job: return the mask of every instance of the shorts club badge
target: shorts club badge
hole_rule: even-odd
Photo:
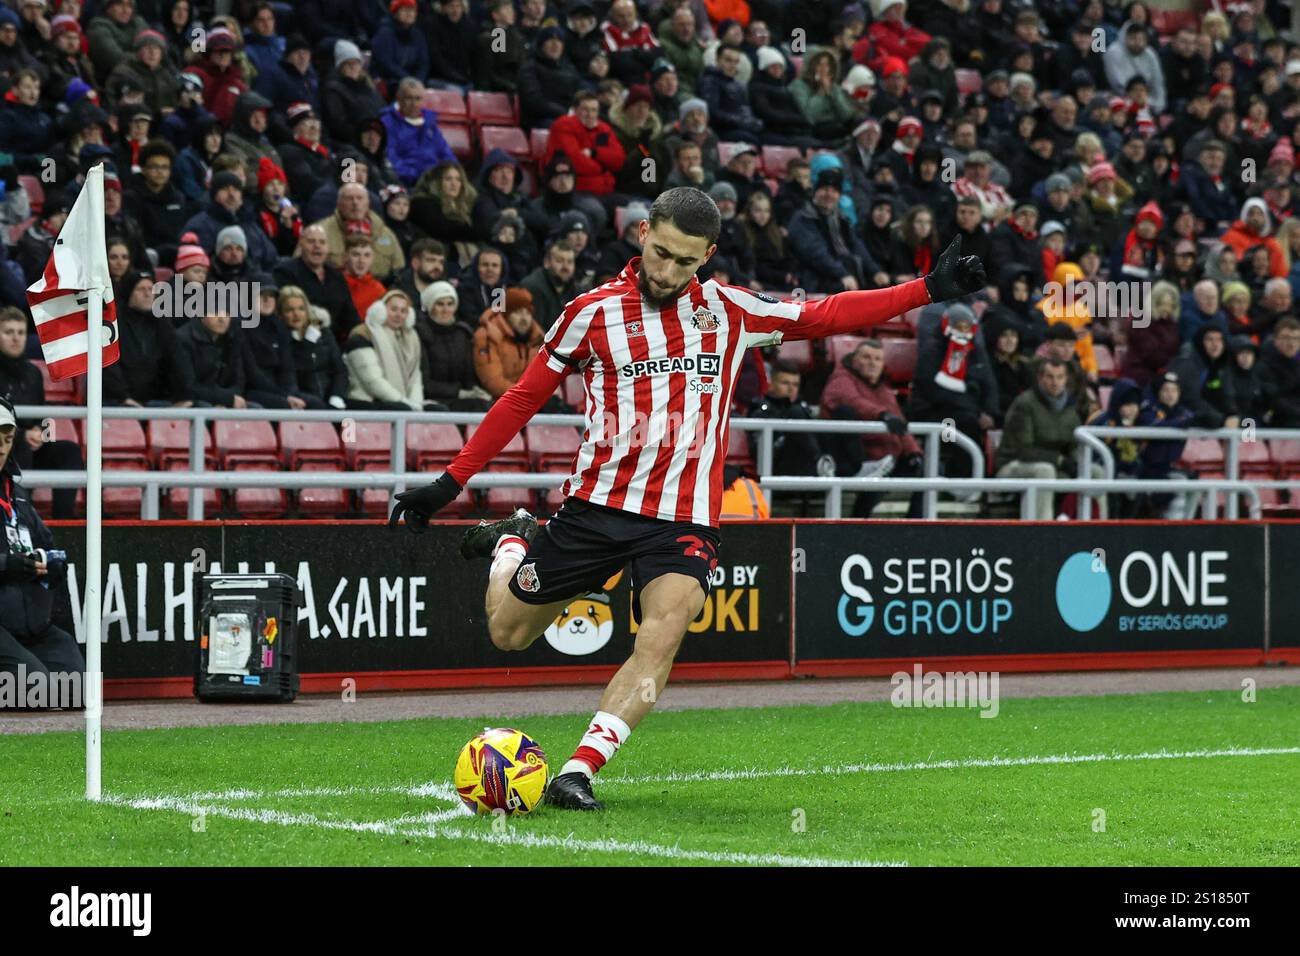
[[[720,328],[720,322],[713,312],[702,306],[697,308],[692,317],[691,322],[692,326],[697,330],[703,332],[710,332],[715,331]]]
[[[540,589],[540,582],[534,563],[529,562],[520,566],[517,572],[516,580],[521,590],[530,593],[537,593]]]

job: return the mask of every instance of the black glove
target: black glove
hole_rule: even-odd
[[[987,283],[984,265],[978,256],[961,257],[961,238],[958,234],[939,257],[933,269],[924,278],[932,302],[938,303],[962,297],[984,288]]]
[[[36,575],[36,556],[30,553],[10,553],[6,555],[0,555],[0,578],[11,581],[19,581],[31,578]]]
[[[396,503],[388,523],[389,529],[396,529],[404,516],[408,530],[414,533],[422,533],[427,527],[429,518],[454,500],[463,491],[462,486],[451,476],[445,472],[431,484],[397,494]]]
[[[881,420],[886,424],[889,434],[896,436],[902,436],[907,434],[907,422],[900,416],[890,413],[882,413]]]

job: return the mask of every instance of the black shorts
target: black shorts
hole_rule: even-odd
[[[689,522],[670,522],[596,504],[570,496],[535,537],[510,583],[511,592],[524,603],[538,606],[562,601],[600,590],[608,579],[625,567],[630,567],[634,621],[641,622],[640,592],[652,579],[667,573],[680,573],[696,578],[707,596],[710,589],[710,576],[717,564],[720,537],[718,529]]]

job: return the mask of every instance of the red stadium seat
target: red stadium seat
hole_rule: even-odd
[[[570,374],[563,380],[563,401],[581,414],[585,412],[585,389],[583,376],[579,374]]]
[[[529,135],[530,147],[532,158],[540,165],[546,154],[549,141],[549,129],[532,129]]]
[[[455,425],[445,424],[418,424],[409,424],[406,429],[406,439],[408,462],[407,468],[423,471],[444,467],[454,459],[464,445],[464,441],[459,430]]]
[[[760,433],[746,431],[730,425],[728,432],[728,443],[725,464],[740,465],[751,469],[755,468],[755,459],[751,453],[750,440],[751,435],[757,437]]]
[[[443,135],[456,158],[463,165],[470,163],[475,155],[474,147],[469,126],[454,124],[440,125]]]
[[[149,458],[156,468],[167,470],[185,470],[189,468],[191,421],[168,419],[149,420],[146,430]],[[205,426],[203,430],[203,447],[209,467],[215,467],[215,457],[211,454],[212,438]]]
[[[493,461],[493,465],[527,466],[529,462],[529,456],[523,433],[515,435],[497,455]],[[472,437],[479,426],[473,424],[466,426],[466,442]]]
[[[1151,24],[1161,36],[1169,36],[1185,25],[1196,29],[1199,21],[1199,14],[1194,10],[1165,10],[1153,6],[1149,11]]]
[[[827,357],[828,362],[834,367],[838,365],[846,355],[852,352],[863,339],[863,337],[854,335],[835,335],[826,339]]]
[[[33,215],[38,216],[42,213],[45,200],[45,193],[40,179],[35,176],[27,174],[20,174],[17,178],[19,184],[26,192],[29,200],[30,210]]]
[[[470,121],[479,126],[489,125],[519,126],[519,116],[517,103],[514,97],[509,94],[478,91],[470,91],[468,95],[468,110]]]
[[[1187,441],[1184,448],[1181,460],[1187,468],[1200,474],[1206,474],[1212,472],[1222,472],[1224,465],[1223,447],[1218,439],[1194,438]]]
[[[469,110],[463,95],[454,90],[434,89],[426,89],[422,103],[422,107],[433,111],[437,114],[438,124],[442,128],[447,122],[466,124],[470,122]]]
[[[279,466],[278,460],[279,446],[275,432],[269,421],[229,420],[219,420],[214,423],[213,440],[223,469],[234,469],[251,465],[276,470]]]
[[[811,370],[815,363],[815,359],[812,347],[812,343],[808,340],[783,341],[778,350],[778,359],[796,364],[804,372]]]
[[[102,448],[105,458],[114,457],[144,459],[146,448],[146,439],[144,429],[138,420],[105,418],[103,422],[102,435]],[[147,467],[147,463],[142,461],[142,466]]]
[[[340,469],[345,466],[345,455],[335,426],[331,422],[301,421],[287,420],[279,424],[281,464],[290,469],[298,469],[305,463],[333,465]]]
[[[1277,476],[1281,478],[1292,477],[1300,473],[1300,441],[1294,440],[1275,440],[1270,443],[1270,450],[1271,458],[1275,465]]]
[[[871,328],[872,336],[882,339],[914,339],[914,333],[912,326],[907,323],[904,317],[897,316]]]
[[[143,489],[138,487],[104,487],[102,496],[103,512],[105,516],[126,517],[136,517],[140,516]],[[110,458],[106,455],[103,462],[103,471],[148,471],[147,463],[141,458]],[[105,425],[109,425],[109,420],[105,420]]]
[[[955,76],[958,92],[962,96],[982,91],[982,77],[978,70],[960,68],[955,70]]]
[[[792,55],[788,58],[793,71],[791,78],[793,79],[798,77],[802,71],[804,59],[804,55]]]
[[[789,163],[802,155],[797,147],[781,146],[764,146],[761,153],[762,167],[766,176],[781,179],[785,177]]]
[[[903,314],[903,320],[912,330],[914,336],[919,324],[920,316],[922,311],[922,307],[917,307]]]
[[[240,517],[270,519],[284,517],[287,507],[287,503],[284,491],[273,488],[238,488],[233,493],[232,508]]]
[[[1256,440],[1254,441],[1239,441],[1238,446],[1238,455],[1239,475],[1244,478],[1272,478],[1275,468],[1268,448],[1265,442]]]
[[[913,339],[888,339],[883,342],[885,357],[885,375],[896,385],[910,385],[914,374],[917,358],[917,342]]]
[[[328,480],[327,475],[340,473],[343,469],[341,452],[338,462],[303,460],[297,468],[300,473],[320,473],[322,485],[298,489],[298,509],[305,515],[342,515],[348,511],[348,493],[344,488],[330,487],[325,484]],[[330,428],[329,423],[314,423],[323,424]]]
[[[353,422],[350,436],[345,425],[343,445],[349,468],[360,470],[388,470],[391,458],[391,427],[383,422],[371,421]]]
[[[750,148],[751,144],[743,142],[719,142],[718,147],[720,165],[724,167],[728,164],[733,155],[743,148]]]
[[[481,149],[484,156],[494,148],[502,149],[513,158],[525,162],[531,161],[531,150],[527,138],[522,130],[516,127],[504,126],[482,126],[479,132]]]
[[[167,496],[167,502],[173,513],[182,518],[188,515],[189,496],[195,489],[175,487],[169,490]],[[221,490],[210,487],[203,489],[205,518],[212,518],[221,508]],[[188,462],[178,462],[163,470],[188,471]]]
[[[570,426],[553,426],[531,425],[526,428],[526,442],[535,470],[540,471],[563,471],[567,472],[581,444],[581,437],[578,431]]]
[[[46,402],[50,404],[63,405],[79,404],[76,399],[76,392],[75,379],[53,380],[49,373],[47,363],[42,360],[32,360],[32,364],[36,366],[41,373],[44,384]]]

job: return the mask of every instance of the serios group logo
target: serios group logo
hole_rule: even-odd
[[[973,548],[968,556],[891,558],[882,561],[880,592],[887,597],[881,608],[882,628],[890,636],[910,635],[915,636],[996,633],[1012,618],[1013,608],[1009,595],[1014,586],[1011,557],[988,558],[983,548]],[[870,560],[862,554],[851,554],[841,564],[840,579],[842,592],[837,605],[837,621],[845,634],[856,638],[868,633],[876,618],[876,609],[869,583],[875,575]]]
[[[1099,625],[1109,611],[1112,595],[1112,585],[1102,557],[1089,552],[1079,552],[1070,556],[1063,564],[1058,572],[1055,593],[1058,611],[1063,621],[1073,630],[1081,632],[1091,631]]]
[[[1119,631],[1218,631],[1228,626],[1229,614],[1222,611],[1206,612],[1210,608],[1225,608],[1228,604],[1226,565],[1230,554],[1223,550],[1162,551],[1157,554],[1140,550],[1127,553],[1112,577],[1104,551],[1075,553],[1065,560],[1058,572],[1055,590],[1057,610],[1064,624],[1081,633],[1093,631],[1105,621],[1117,596],[1120,610],[1142,611],[1136,614],[1120,613],[1115,621]]]

